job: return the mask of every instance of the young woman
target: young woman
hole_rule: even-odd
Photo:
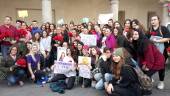
[[[22,22],[21,25],[21,30],[26,31],[25,38],[24,36],[25,40],[24,41],[25,43],[29,41],[30,39],[31,41],[32,36],[30,30],[29,32],[28,26],[26,22]],[[21,34],[20,36],[22,37]]]
[[[54,24],[50,24],[50,31],[49,36],[53,37],[52,36],[53,33],[54,35],[54,30],[56,29],[56,25]]]
[[[108,96],[142,96],[137,74],[136,74],[131,65],[129,62],[125,62],[128,61],[126,57],[130,57],[127,55],[129,55],[127,51],[123,48],[117,48],[113,53],[112,59],[113,63],[112,68],[113,66],[113,71],[114,77],[111,82],[110,82],[106,88],[106,90],[108,94]]]
[[[104,26],[102,29],[101,39],[100,37],[101,44],[101,48],[100,46],[101,50],[100,48],[101,52],[103,52],[103,50],[106,46],[106,37],[107,39],[106,34],[106,28]]]
[[[105,88],[109,81],[111,81],[113,77],[112,73],[111,66],[112,63],[110,58],[111,56],[111,50],[108,48],[104,48],[103,53],[97,62],[98,65],[101,72],[98,73],[94,75],[94,78],[97,82],[95,86],[95,88],[100,90]]]
[[[164,69],[165,67],[164,62],[165,64],[165,59],[163,55],[156,47],[151,41],[149,41],[143,33],[144,32],[140,32],[140,30],[134,30],[133,33],[133,40],[132,44],[133,42],[134,49],[136,49],[137,57],[138,59],[136,60],[139,60],[139,65],[144,72],[146,74],[150,77],[155,73],[160,70]]]
[[[119,21],[115,21],[114,24],[114,28],[121,28],[119,29],[123,30],[123,28],[120,22]]]
[[[51,32],[50,27],[50,23],[48,22],[46,23],[45,24],[45,31],[49,34]]]
[[[100,40],[102,32],[100,26],[99,25],[95,25],[94,28],[95,35],[97,36],[97,47],[101,47],[101,38]]]
[[[155,15],[151,17],[151,23],[150,34],[148,34],[150,38],[150,36],[156,37],[154,36],[160,37],[159,39],[155,38],[150,39],[155,43],[161,45],[163,46],[161,48],[161,46],[158,48],[161,52],[162,53],[164,54],[165,60],[168,58],[167,51],[166,53],[166,48],[169,47],[170,33],[168,29],[164,26],[160,25],[161,21],[160,23],[160,18],[156,15]],[[165,68],[161,70],[159,70],[159,79],[160,81],[157,87],[159,88],[157,89],[164,89],[165,84],[164,86],[165,71]]]
[[[49,56],[51,49],[51,38],[47,32],[45,31],[43,31],[42,36],[42,38],[40,40],[40,51],[43,56],[45,60],[44,68],[46,68],[50,67],[48,63],[50,62],[48,62],[49,60]]]
[[[40,29],[43,31],[45,31],[46,26],[45,25],[45,24],[46,23],[42,24]]]
[[[91,59],[92,70],[96,68],[97,65],[96,65],[99,58],[101,54],[100,50],[96,47],[91,47],[90,51],[90,55]]]
[[[66,54],[68,55],[64,57],[63,62],[68,63],[72,64],[71,65],[71,67],[67,70],[65,70],[65,72],[57,74],[54,74],[54,76],[51,80],[51,82],[55,82],[59,80],[65,80],[67,87],[65,88],[70,89],[71,89],[75,86],[74,85],[76,74],[76,65],[71,55],[71,51],[68,47]],[[55,71],[56,65],[55,64],[51,67],[53,71],[54,69]]]
[[[2,78],[0,79],[7,79],[9,85],[13,85],[18,83],[19,85],[23,86],[24,82],[23,84],[23,78],[25,74],[25,71],[24,70],[19,68],[19,67],[16,63],[16,62],[18,59],[18,54],[17,56],[18,48],[16,45],[12,45],[14,46],[10,46],[12,47],[10,48],[8,58],[5,60],[3,60],[0,66],[0,73],[2,74],[0,74]]]
[[[61,28],[59,27],[57,27],[56,32],[54,29],[54,33],[52,37],[51,43],[51,47],[50,58],[49,57],[50,61],[49,62],[50,66],[54,64],[54,60],[57,60],[57,53],[56,55],[57,51],[57,47],[61,46],[63,41],[63,36],[61,32]]]
[[[38,45],[36,44],[32,44],[32,48],[29,54],[27,54],[27,58],[26,56],[27,60],[29,74],[31,78],[34,82],[38,82],[43,78],[41,77],[45,77],[45,76],[44,72],[40,70],[40,54],[38,54]]]
[[[142,30],[142,32],[145,32],[142,34],[145,34],[146,31],[143,26],[139,21],[140,20],[134,19],[131,21],[132,27],[134,29]]]
[[[27,42],[26,45],[26,57],[27,55],[28,54],[29,54],[32,48],[32,43],[31,42]]]
[[[82,88],[92,87],[91,86],[91,78],[92,77],[88,78],[79,77],[79,83],[81,84]],[[84,45],[82,49],[82,55],[86,57],[89,57],[89,47],[86,45]],[[90,66],[88,65],[85,67],[90,67],[88,68],[92,69],[91,66],[91,64]],[[79,66],[78,65],[78,70],[80,70]],[[78,56],[80,56],[79,54]]]
[[[135,53],[134,52],[133,45],[132,47],[131,41],[130,43],[124,35],[123,36],[123,31],[119,28],[114,28],[114,29],[113,33],[116,39],[117,43],[117,48],[122,47],[123,47],[131,54]]]
[[[29,40],[33,43],[31,44],[37,44],[38,48],[38,51],[40,51],[40,41],[41,37],[39,32],[35,32],[37,33],[33,34],[33,36],[31,40]]]
[[[130,39],[131,36],[130,35],[131,30],[132,26],[131,21],[130,19],[126,19],[124,23],[124,27],[123,34],[127,39]]]
[[[71,43],[77,39],[78,34],[77,29],[73,28],[75,29],[70,30],[72,31],[68,33],[69,37],[70,38],[69,43]]]
[[[21,55],[25,55],[26,53],[26,49],[25,51],[26,47],[27,46],[25,46],[28,41],[31,40],[32,36],[30,32],[31,31],[28,31],[27,27],[28,29],[28,27],[26,23],[27,22],[22,22],[21,24],[21,28],[18,30],[19,38],[18,44],[19,48],[19,54]]]
[[[105,44],[106,42],[106,47],[111,49],[112,52],[116,47],[116,41],[115,37],[112,33],[112,32],[110,28],[106,28],[106,39]]]
[[[109,25],[112,31],[113,31],[114,26],[114,22],[113,19],[109,19],[108,22],[108,27]]]

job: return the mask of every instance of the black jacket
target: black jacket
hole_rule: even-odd
[[[113,92],[114,96],[141,96],[141,92],[140,85],[139,83],[137,74],[136,74],[134,69],[133,71],[133,68],[129,66],[122,66],[120,75],[121,77],[121,79],[119,80],[113,79],[111,82],[114,87],[114,91]]]

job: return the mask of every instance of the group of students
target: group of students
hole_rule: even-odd
[[[78,78],[78,83],[84,88],[89,87],[93,87],[100,90],[104,89],[109,96],[142,96],[141,86],[139,82],[138,77],[132,67],[134,67],[134,63],[137,63],[144,73],[151,78],[157,71],[159,74],[159,79],[160,81],[157,87],[160,89],[164,89],[165,67],[165,62],[168,57],[166,48],[169,47],[170,33],[168,29],[164,26],[160,26],[160,21],[159,16],[155,15],[151,17],[151,26],[147,32],[140,22],[136,19],[130,20],[131,19],[126,19],[123,27],[118,20],[114,22],[111,18],[106,25],[101,25],[95,22],[83,23],[76,26],[73,21],[68,24],[64,24],[57,26],[55,24],[45,23],[39,28],[38,23],[35,19],[29,27],[24,21],[17,20],[15,26],[11,25],[12,18],[8,16],[5,17],[4,24],[0,26],[0,35],[2,58],[0,66],[0,80],[6,79],[9,85],[18,84],[23,86],[25,78],[29,78],[36,83],[42,80],[48,82],[56,82],[60,80],[65,80],[66,85],[66,89],[72,89],[77,81]],[[55,60],[57,60],[57,47],[64,47],[67,49],[66,56],[60,57],[62,61],[71,63],[72,67],[67,71],[60,74],[53,74],[55,69]],[[78,72],[79,68],[78,63],[78,56],[85,56],[91,58],[91,66],[87,66],[90,68],[92,74],[91,78],[87,78],[79,77]],[[96,35],[97,46],[92,46],[84,45],[81,41],[81,36],[86,34]],[[48,74],[52,74],[49,79]]]

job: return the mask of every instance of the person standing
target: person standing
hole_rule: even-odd
[[[13,19],[9,16],[6,16],[4,20],[4,24],[0,26],[0,34],[1,48],[2,56],[5,58],[7,58],[7,54],[9,53],[7,53],[10,47],[17,42],[18,38],[17,30],[16,27],[15,28],[12,24],[11,26],[12,20]]]
[[[155,15],[151,17],[151,25],[150,32],[148,36],[151,37],[149,36],[155,37],[155,36],[160,38],[161,39],[155,38],[151,38],[153,39],[149,38],[155,43],[161,45],[161,44],[164,46],[160,46],[158,47],[157,45],[157,47],[162,54],[163,54],[166,60],[168,56],[166,50],[164,50],[168,47],[170,38],[170,33],[168,29],[164,26],[160,25],[160,20],[159,16]],[[157,87],[159,89],[164,89],[164,85],[165,87],[163,80],[164,82],[165,74],[165,68],[161,70],[159,70],[159,77],[160,81]]]

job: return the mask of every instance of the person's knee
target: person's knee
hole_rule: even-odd
[[[103,88],[103,85],[99,84],[96,84],[95,89],[100,90],[104,89]]]
[[[112,80],[113,76],[111,74],[107,73],[105,73],[105,81],[108,82]]]
[[[7,79],[8,82],[13,85],[14,84],[16,83],[16,78],[13,76],[8,76]]]
[[[97,81],[99,81],[102,77],[103,76],[99,73],[98,73],[94,75],[94,79]]]
[[[96,89],[101,90],[103,89],[104,85],[102,80],[101,80],[97,82],[95,86]]]

